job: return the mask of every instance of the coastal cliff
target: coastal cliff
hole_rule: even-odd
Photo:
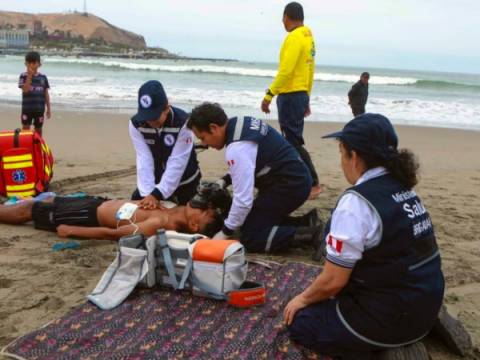
[[[56,13],[34,14],[15,12],[0,11],[0,28],[27,29],[34,35],[45,34],[65,38],[81,38],[88,41],[99,40],[111,45],[118,45],[135,49],[145,49],[146,45],[144,37],[129,31],[122,29],[111,24],[105,20],[92,14],[78,13]]]

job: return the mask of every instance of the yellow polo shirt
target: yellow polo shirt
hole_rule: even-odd
[[[305,26],[300,26],[288,34],[282,45],[280,53],[280,59],[278,72],[270,87],[265,99],[269,101],[276,95],[286,93],[301,91],[306,91],[310,95],[313,84],[315,68],[315,48],[314,39],[311,30]]]

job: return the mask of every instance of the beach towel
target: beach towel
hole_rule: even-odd
[[[110,311],[102,311],[89,302],[74,309],[58,320],[53,321],[42,328],[19,338],[6,347],[4,351],[26,359],[184,359],[328,359],[299,346],[289,340],[286,329],[283,324],[283,310],[288,301],[306,287],[320,271],[318,267],[299,263],[275,264],[270,268],[253,263],[249,267],[248,278],[265,284],[267,288],[267,302],[262,306],[240,309],[229,306],[226,302],[194,296],[187,291],[176,291],[166,288],[138,289],[121,305]]]

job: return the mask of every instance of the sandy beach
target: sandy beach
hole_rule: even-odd
[[[451,314],[461,319],[472,337],[475,347],[480,345],[480,132],[437,128],[397,127],[401,147],[411,148],[419,157],[421,166],[421,180],[416,189],[432,217],[443,259],[443,269],[447,285],[445,301]],[[84,302],[115,255],[115,242],[91,240],[82,241],[80,249],[52,252],[52,245],[62,240],[54,234],[35,230],[30,225],[14,226],[0,225],[0,348],[16,338],[58,318],[72,308]],[[135,155],[127,132],[128,116],[118,114],[57,111],[53,110],[53,118],[46,121],[44,136],[53,151],[56,160],[52,190],[62,194],[79,191],[116,198],[128,198],[135,187]],[[308,122],[305,130],[307,147],[317,168],[325,190],[317,200],[307,202],[299,212],[317,207],[323,219],[327,218],[339,195],[348,185],[339,167],[339,152],[335,141],[321,139],[322,135],[341,128],[341,124]],[[208,150],[198,154],[204,179],[215,179],[224,174],[223,151]],[[1,130],[13,129],[20,126],[19,112],[15,107],[2,107],[0,111]],[[433,359],[457,359],[440,344],[427,339],[426,344]],[[293,253],[291,259],[309,260],[308,254]],[[285,257],[273,257],[279,261],[287,261]],[[475,356],[480,356],[478,348]]]

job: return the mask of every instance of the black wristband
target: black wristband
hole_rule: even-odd
[[[222,229],[222,231],[225,235],[230,236],[234,233],[234,231],[230,229],[225,225],[224,225]]]
[[[157,188],[156,188],[149,194],[155,197],[158,201],[164,200],[163,196],[159,189]]]

